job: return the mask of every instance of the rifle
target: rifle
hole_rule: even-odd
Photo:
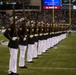
[[[26,25],[26,19],[25,8],[24,1],[23,4],[23,9],[24,21],[25,32],[27,32]],[[24,35],[25,35],[25,34],[24,33]]]
[[[31,18],[31,14],[29,10],[29,14],[30,26],[30,35],[32,35],[32,25],[31,22],[32,24]]]
[[[44,11],[44,19],[43,17],[44,21],[44,34],[45,34],[47,29],[46,26],[47,22],[46,24],[46,19],[45,15],[46,15]]]
[[[29,34],[32,39],[33,36],[33,31],[34,33],[33,25],[33,21],[31,19],[31,14],[29,10],[29,19],[30,23],[29,28],[30,26],[29,30]]]
[[[15,4],[13,4],[13,24],[12,25],[14,26],[12,26],[14,29],[13,36],[17,36],[17,32],[16,29],[17,31],[15,24],[16,24],[15,13]]]
[[[23,4],[23,9],[24,21],[24,26],[26,26],[26,20],[25,22],[26,18],[25,9],[24,2]]]
[[[41,36],[42,30],[42,20],[40,16],[40,27],[39,25],[40,34]]]
[[[35,17],[35,22],[34,33],[37,34],[38,34],[38,23],[37,22],[38,18],[38,14],[36,12]]]

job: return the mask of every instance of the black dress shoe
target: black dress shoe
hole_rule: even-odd
[[[7,75],[13,75],[15,73],[11,72],[11,73]]]
[[[26,66],[22,66],[19,68],[29,68]]]
[[[34,61],[29,61],[31,62],[27,62],[30,63],[34,63]]]
[[[36,59],[38,59],[38,57],[33,58]]]
[[[11,73],[7,75],[19,75],[19,74],[11,72]]]
[[[15,73],[12,75],[20,75],[16,73]]]

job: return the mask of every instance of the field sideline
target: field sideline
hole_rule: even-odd
[[[18,66],[18,71],[19,75],[76,75],[76,34],[72,34],[72,36],[70,37],[67,36],[67,38],[59,43],[59,44],[54,47],[50,49],[45,53],[44,52],[42,56],[38,56],[38,59],[33,59],[34,61],[34,63],[28,63],[25,61],[26,62],[26,66],[29,68],[25,69],[20,69]],[[8,70],[9,56],[9,52],[8,47],[4,46],[0,46],[0,75],[8,75]],[[7,40],[1,33],[0,36],[0,41],[3,40]]]

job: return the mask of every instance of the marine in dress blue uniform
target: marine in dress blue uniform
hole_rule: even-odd
[[[17,31],[16,26],[15,28],[13,23],[12,25],[7,28],[4,34],[4,35],[9,41],[8,45],[10,53],[9,67],[8,74],[11,75],[20,75],[18,74],[17,73],[17,60],[18,48],[18,44]]]

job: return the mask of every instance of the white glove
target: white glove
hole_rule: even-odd
[[[26,39],[27,38],[22,39],[25,41]]]
[[[38,36],[38,34],[35,34],[35,36]]]
[[[24,36],[27,37],[27,35]]]
[[[32,36],[34,35],[30,35],[30,38],[34,37]]]
[[[14,42],[17,38],[18,37],[13,37],[12,39]]]

